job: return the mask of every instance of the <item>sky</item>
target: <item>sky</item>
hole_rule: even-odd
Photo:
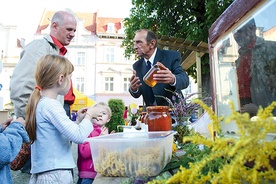
[[[28,39],[32,39],[35,32],[40,19],[45,8],[52,11],[63,10],[68,8],[75,12],[80,11],[86,11],[91,12],[99,10],[99,16],[104,17],[113,17],[124,18],[129,16],[131,7],[132,7],[131,0],[0,0],[0,23],[6,26],[9,25],[17,25],[18,34],[18,38],[25,38],[28,43]]]

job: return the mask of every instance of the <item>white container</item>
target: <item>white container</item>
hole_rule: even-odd
[[[85,141],[90,142],[91,149],[94,165],[94,167],[97,172],[103,176],[119,177],[132,176],[155,176],[159,174],[170,160],[172,155],[172,150],[173,136],[175,132],[169,131],[162,131],[158,132],[142,132],[138,133],[134,132],[129,133],[129,132],[111,134],[92,138],[89,138]]]

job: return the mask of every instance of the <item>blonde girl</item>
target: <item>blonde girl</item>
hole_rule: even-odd
[[[65,111],[62,103],[57,100],[58,95],[65,95],[68,91],[70,87],[70,80],[74,68],[70,61],[62,56],[49,54],[39,59],[36,65],[35,72],[36,86],[29,99],[26,109],[26,127],[31,143],[31,175],[30,184],[54,183],[58,184],[73,183],[73,178],[72,171],[75,165],[71,149],[71,141],[78,144],[83,142],[85,139],[93,129],[91,122],[92,108],[85,108],[78,111],[78,122],[76,123],[70,120]]]
[[[79,174],[78,172],[79,178],[77,184],[92,184],[97,174],[97,173],[94,168],[94,163],[93,163],[91,151],[89,142],[84,142],[83,144],[79,144],[78,147],[78,157],[77,162],[78,168]],[[93,114],[92,112],[93,120],[93,124],[94,130],[89,134],[88,138],[95,137],[108,134],[108,128],[104,126],[110,121],[112,114],[110,107],[106,103],[102,102],[99,102],[93,106]],[[114,134],[114,131],[110,132]]]

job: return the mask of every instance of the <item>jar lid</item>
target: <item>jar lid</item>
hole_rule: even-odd
[[[145,109],[150,110],[168,110],[169,108],[169,106],[149,106]]]

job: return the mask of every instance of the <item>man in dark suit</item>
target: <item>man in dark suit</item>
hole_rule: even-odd
[[[161,105],[168,105],[167,101],[163,98],[156,96],[162,96],[171,99],[173,94],[169,91],[177,91],[181,92],[181,90],[187,88],[189,84],[189,79],[187,74],[182,68],[180,64],[181,60],[181,56],[179,52],[167,50],[162,50],[157,48],[157,39],[156,35],[151,31],[146,29],[142,29],[137,31],[134,39],[134,48],[137,55],[141,58],[133,64],[133,75],[130,80],[130,86],[129,93],[135,98],[139,98],[142,94],[146,106]],[[143,76],[147,73],[147,62],[149,61],[151,66],[155,65],[158,62],[162,63],[166,68],[166,70],[160,70],[153,76],[155,81],[158,83],[153,87],[149,87],[143,80]]]

